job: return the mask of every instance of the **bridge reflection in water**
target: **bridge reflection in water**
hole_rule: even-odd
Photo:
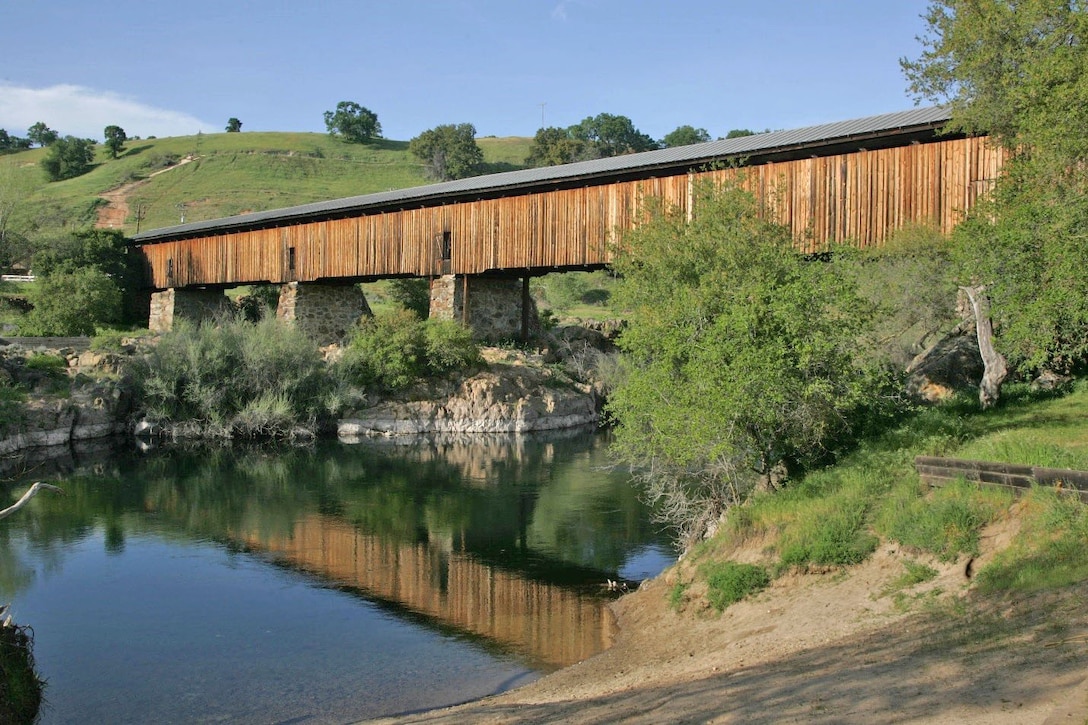
[[[283,563],[318,576],[337,585],[360,591],[368,596],[404,608],[435,622],[487,640],[524,657],[537,669],[550,670],[574,664],[607,648],[616,629],[606,601],[572,587],[537,580],[481,561],[469,553],[455,550],[450,544],[392,542],[363,532],[338,517],[314,514],[296,521],[290,535],[247,534],[242,537],[249,548],[267,552]]]

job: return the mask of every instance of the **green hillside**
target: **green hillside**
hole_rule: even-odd
[[[99,220],[101,208],[111,204],[102,195],[113,196],[114,224],[130,235],[140,227],[141,231],[180,223],[182,216],[188,222],[427,184],[420,161],[407,151],[408,142],[381,139],[366,145],[346,143],[319,133],[245,132],[129,141],[119,159],[109,159],[103,146],[97,147],[98,163],[88,174],[66,181],[47,183],[39,164],[46,150],[37,149],[0,157],[0,185],[19,188],[21,200],[15,212],[16,224],[36,236],[54,236],[58,230],[91,226]],[[490,138],[478,139],[489,173],[522,168],[532,140],[528,138]]]

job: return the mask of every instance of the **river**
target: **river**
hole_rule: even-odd
[[[307,448],[227,447],[171,447],[141,452],[132,447],[79,462],[55,482],[67,491],[64,497],[41,494],[16,515],[0,523],[0,602],[11,602],[15,621],[33,627],[39,673],[48,680],[41,723],[339,723],[448,705],[510,689],[606,648],[614,632],[607,581],[629,588],[661,571],[673,558],[667,541],[654,527],[622,470],[609,470],[605,435],[584,431],[549,435],[319,444]]]

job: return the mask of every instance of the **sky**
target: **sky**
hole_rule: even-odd
[[[542,126],[565,127],[602,112],[629,117],[637,128],[658,140],[682,124],[705,129],[716,138],[735,128],[776,131],[914,108],[898,60],[919,56],[928,0],[383,0],[0,0],[0,127],[19,137],[37,120],[62,134],[102,140],[105,125],[120,125],[129,136],[169,136],[221,132],[231,116],[242,120],[242,131],[326,131],[322,114],[342,101],[354,101],[376,113],[386,138],[405,141],[438,124],[473,123],[479,136],[532,136]]]

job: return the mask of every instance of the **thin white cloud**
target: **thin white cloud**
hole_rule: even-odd
[[[565,21],[568,19],[567,12],[567,7],[569,3],[569,0],[561,0],[553,9],[551,14],[553,19],[561,21]]]
[[[39,120],[60,134],[102,140],[104,127],[117,124],[130,136],[175,136],[217,131],[221,129],[186,113],[152,107],[116,93],[67,84],[56,85],[45,88],[32,88],[0,83],[0,127],[17,136],[24,136],[27,129]]]

